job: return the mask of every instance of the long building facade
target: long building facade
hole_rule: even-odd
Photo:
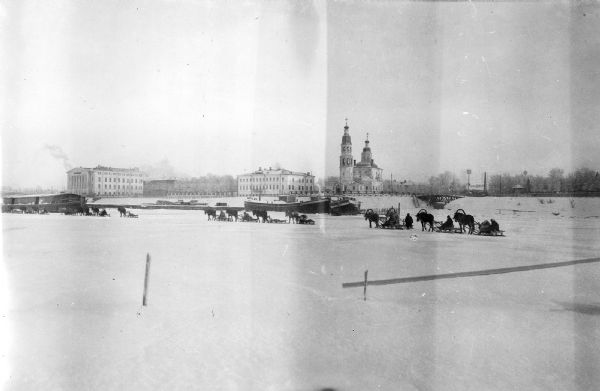
[[[117,168],[101,166],[93,168],[87,168],[79,167],[67,171],[67,192],[91,197],[98,196],[112,196],[131,197],[142,196],[143,192],[143,184],[144,174],[137,168]]]
[[[183,197],[187,196],[192,197],[220,196],[229,197],[237,195],[237,182],[231,175],[224,176],[212,176],[195,178],[150,180],[144,182],[144,188],[143,192],[145,197]]]
[[[268,196],[287,195],[291,194],[296,195],[309,195],[317,192],[314,176],[309,173],[295,172],[284,169],[260,168],[255,172],[239,175],[237,179],[238,185],[238,196],[248,196],[259,195]]]
[[[343,137],[342,135],[341,151],[339,167],[340,172],[339,177],[339,181],[334,186],[334,192],[339,193],[379,193],[383,192],[383,169],[378,167],[375,163],[369,143],[368,134],[361,155],[361,159],[358,163],[354,160],[352,152],[352,143],[348,125],[346,122]]]

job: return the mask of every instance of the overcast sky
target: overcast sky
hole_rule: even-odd
[[[4,1],[0,3],[0,112],[3,184],[13,186],[65,186],[67,167],[104,165],[126,167],[157,165],[166,159],[180,174],[195,176],[211,173],[236,175],[263,166],[276,166],[323,175],[337,175],[344,118],[348,119],[357,161],[368,131],[375,162],[384,169],[385,178],[420,180],[448,169],[462,176],[469,167],[478,178],[483,171],[544,174],[551,168],[600,167],[600,48],[600,6],[565,2],[529,3],[508,2],[436,3],[388,1],[301,2],[251,1],[145,1]]]

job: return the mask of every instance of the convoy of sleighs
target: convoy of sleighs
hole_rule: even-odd
[[[270,217],[267,211],[263,210],[255,210],[251,211],[252,215],[247,211],[241,211],[237,209],[227,208],[219,210],[213,207],[209,207],[204,210],[205,214],[208,215],[208,220],[219,221],[251,222],[274,223],[294,223],[299,224],[314,225],[315,221],[309,218],[304,214],[299,214],[291,210],[286,210],[285,213],[287,220],[278,219]]]
[[[425,209],[421,209],[416,215],[416,220],[421,223],[422,231],[453,233],[463,233],[492,236],[504,236],[504,231],[500,229],[499,224],[493,219],[477,222],[472,215],[467,214],[463,209],[457,209],[452,218],[449,215],[444,222],[439,221],[435,221],[434,216]],[[385,214],[381,216],[371,208],[365,211],[364,217],[369,223],[369,227],[396,229],[413,229],[413,218],[408,213],[404,219],[400,219],[399,213],[392,206]],[[457,223],[456,227],[454,223]]]
[[[110,215],[105,208],[100,208],[96,206],[87,204],[85,197],[77,194],[67,193],[54,194],[15,196],[8,196],[3,198],[2,212],[25,214],[37,214],[60,213],[67,215],[75,215],[90,216],[109,217]],[[118,205],[117,209],[122,217],[138,218],[138,215],[126,210],[124,207]]]
[[[85,201],[85,197],[78,194],[60,194],[5,197],[2,208],[3,212],[20,213],[34,213],[45,214],[49,212],[56,212],[71,215],[102,216],[110,216],[105,208],[101,209],[94,205],[88,206]],[[504,231],[500,230],[499,224],[493,219],[476,222],[473,216],[468,214],[462,209],[456,209],[452,219],[449,215],[445,222],[435,221],[434,216],[422,208],[416,215],[416,222],[420,222],[422,231],[430,231],[452,233],[464,233],[480,235],[503,236]],[[202,207],[209,220],[220,221],[260,222],[265,223],[292,223],[314,225],[315,221],[297,212],[290,208],[285,210],[286,219],[279,219],[270,217],[267,210],[254,210],[246,211],[239,208],[229,207],[224,203],[217,203],[216,207]],[[369,221],[369,227],[396,229],[413,229],[413,217],[408,214],[402,220],[396,208],[390,208],[381,216],[372,209],[365,210],[364,218]],[[120,217],[138,218],[138,215],[126,210],[123,206],[117,206]]]

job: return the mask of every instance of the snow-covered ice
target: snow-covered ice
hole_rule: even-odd
[[[112,390],[137,389],[274,390],[500,390],[595,389],[600,382],[600,267],[598,263],[507,274],[369,287],[364,301],[362,288],[342,289],[343,282],[361,281],[366,269],[371,280],[476,270],[600,257],[600,199],[498,198],[463,198],[448,205],[448,210],[431,210],[439,221],[459,207],[481,220],[495,218],[507,236],[489,237],[409,231],[369,229],[362,216],[312,216],[317,225],[208,222],[201,211],[136,210],[139,219],[119,218],[116,212],[109,218],[54,215],[2,215],[3,267],[6,274],[8,298],[2,321],[8,326],[9,343],[0,348],[8,363],[4,386],[10,390]],[[384,208],[401,204],[401,215],[419,210],[408,197],[364,197],[363,207]],[[147,308],[141,306],[146,253],[152,257]]]

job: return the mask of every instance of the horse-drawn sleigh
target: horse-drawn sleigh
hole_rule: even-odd
[[[493,218],[491,221],[486,220],[482,223],[476,222],[473,216],[468,214],[462,209],[457,209],[452,219],[449,215],[445,222],[434,222],[432,226],[434,231],[448,233],[465,233],[478,235],[495,236],[504,236],[504,231],[500,230],[499,225]],[[453,221],[458,223],[458,228],[454,226]]]
[[[446,221],[435,221],[435,217],[425,209],[421,209],[416,215],[417,222],[421,222],[422,231],[450,233],[465,233],[478,235],[495,236],[504,236],[504,231],[500,230],[498,224],[495,220],[487,221],[480,223],[476,222],[473,216],[468,214],[462,209],[457,209],[452,218],[448,215]],[[385,215],[381,216],[372,209],[367,209],[364,215],[365,220],[369,221],[369,227],[372,228],[374,223],[376,228],[407,229],[406,221],[401,221],[398,213],[394,208],[390,208]],[[455,226],[454,222],[459,224]]]
[[[299,224],[314,225],[315,221],[307,217],[307,215],[300,215],[296,212],[292,212],[291,210],[286,210],[286,216],[289,219],[280,219],[269,216],[267,211],[263,210],[252,210],[251,213],[244,211],[240,214],[238,210],[230,209],[226,209],[219,211],[215,208],[206,208],[203,212],[208,216],[208,220],[221,221],[257,222],[261,223],[282,224],[295,223]]]
[[[364,214],[365,220],[369,221],[369,227],[372,228],[372,223],[375,223],[375,228],[390,229],[406,229],[406,226],[402,220],[400,219],[398,211],[394,207],[388,209],[385,215],[380,215],[372,209],[367,209]]]

